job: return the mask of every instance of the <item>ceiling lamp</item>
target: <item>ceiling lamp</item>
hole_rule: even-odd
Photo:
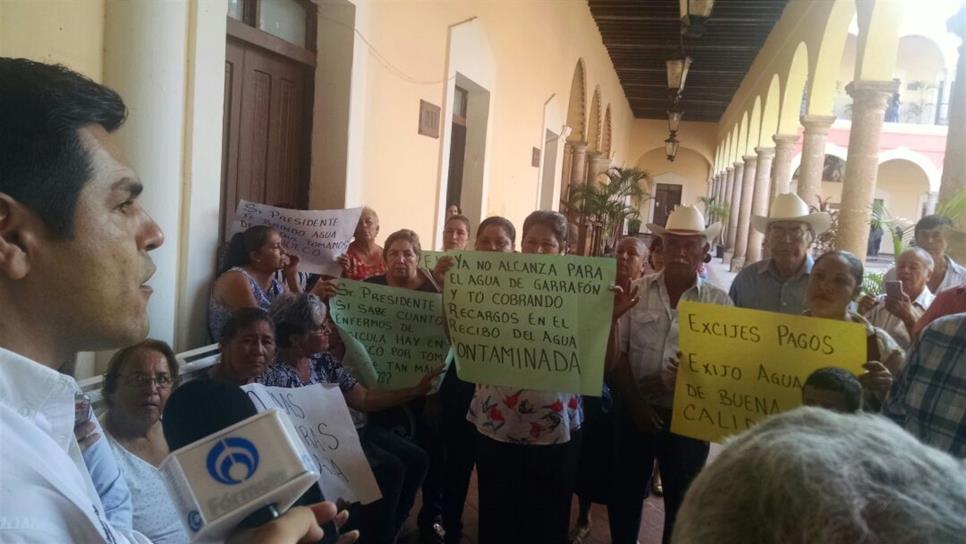
[[[675,95],[679,95],[683,92],[686,80],[692,61],[692,59],[682,53],[680,57],[666,60],[667,82],[669,90]]]
[[[676,107],[673,107],[667,111],[668,119],[668,127],[670,132],[672,136],[676,134],[679,129],[679,125],[684,112],[680,108]]]
[[[714,0],[679,0],[682,26],[682,34],[691,38],[697,38],[702,36],[705,30],[705,25],[711,14],[714,4]]]
[[[675,160],[678,149],[679,142],[676,138],[676,135],[672,133],[668,139],[664,140],[665,146],[665,150],[668,161],[672,162]]]

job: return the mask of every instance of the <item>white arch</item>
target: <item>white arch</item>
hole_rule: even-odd
[[[933,164],[925,155],[905,147],[901,147],[896,149],[880,152],[878,164],[880,165],[891,160],[905,160],[913,163],[920,167],[926,175],[929,183],[929,188],[930,192],[938,192],[941,184],[942,171]]]
[[[847,161],[848,149],[831,142],[826,142],[825,154],[839,158],[844,161]],[[791,172],[795,172],[800,166],[802,156],[800,152],[793,157],[791,163]]]

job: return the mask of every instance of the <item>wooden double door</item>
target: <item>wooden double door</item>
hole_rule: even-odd
[[[225,84],[221,227],[220,238],[224,241],[240,200],[305,209],[308,204],[314,68],[239,39],[229,36],[227,42]]]

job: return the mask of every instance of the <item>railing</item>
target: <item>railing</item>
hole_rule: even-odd
[[[216,343],[175,355],[179,365],[180,384],[195,378],[212,366],[217,363],[219,355],[219,347]],[[91,399],[95,413],[101,414],[106,408],[102,391],[103,375],[99,375],[79,381],[81,388]]]

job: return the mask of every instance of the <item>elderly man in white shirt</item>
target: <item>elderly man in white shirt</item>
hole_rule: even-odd
[[[919,220],[914,227],[914,238],[917,246],[928,252],[932,258],[934,266],[932,275],[927,285],[931,293],[936,294],[946,289],[966,283],[966,268],[958,263],[946,254],[948,243],[946,237],[946,231],[952,227],[952,223],[948,218],[937,215],[927,215]],[[897,277],[897,270],[894,266],[885,273],[885,281],[895,281]]]
[[[910,248],[901,253],[896,262],[896,276],[901,288],[897,293],[888,293],[881,295],[872,301],[872,306],[864,315],[871,324],[884,330],[904,349],[908,350],[912,343],[912,332],[916,323],[929,307],[935,297],[926,285],[933,272],[933,260],[929,253],[920,248]],[[867,297],[862,300],[864,306],[869,302]]]
[[[77,386],[73,379],[55,370],[81,350],[104,350],[132,344],[146,337],[148,329],[146,306],[152,291],[146,284],[155,268],[147,253],[161,245],[164,235],[136,200],[143,187],[122,157],[110,134],[123,123],[127,109],[117,93],[61,66],[53,66],[22,59],[0,58],[0,207],[0,370],[0,542],[148,543],[144,535],[110,526],[74,434],[74,396]],[[293,542],[323,536],[319,524],[335,516],[335,506],[325,502],[313,509],[297,508],[258,529],[235,532],[231,542]]]
[[[642,509],[654,460],[658,460],[663,482],[665,508],[664,541],[669,541],[676,514],[688,485],[704,465],[709,451],[709,443],[670,433],[670,419],[677,366],[678,336],[677,306],[683,300],[732,305],[727,293],[698,277],[698,270],[721,227],[717,222],[707,228],[701,212],[691,205],[675,209],[668,218],[666,227],[649,224],[648,228],[663,239],[664,270],[637,280],[631,288],[641,300],[617,320],[619,360],[613,363],[613,379],[620,401],[616,411],[617,459],[613,494],[608,507],[612,542],[616,544],[635,544],[640,529]]]

